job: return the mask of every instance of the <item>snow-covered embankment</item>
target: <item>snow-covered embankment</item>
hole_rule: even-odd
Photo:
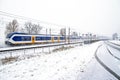
[[[85,45],[69,49],[64,51],[54,52],[50,54],[43,54],[40,56],[35,57],[28,59],[23,60],[15,63],[3,66],[0,69],[0,80],[76,80],[79,73],[83,73],[86,66],[91,60],[93,58],[95,51],[100,43],[101,42],[97,42],[90,45]]]

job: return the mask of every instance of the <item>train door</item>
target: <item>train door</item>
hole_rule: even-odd
[[[32,44],[36,43],[35,42],[35,36],[32,36]]]
[[[52,43],[54,43],[54,37],[51,37]]]
[[[58,44],[60,41],[60,37],[58,37]]]

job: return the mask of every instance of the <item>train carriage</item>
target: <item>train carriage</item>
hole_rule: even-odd
[[[35,34],[30,35],[32,34],[21,33],[13,32],[15,33],[11,33],[6,36],[6,40],[5,43],[9,45],[15,45],[28,44],[36,44],[41,43],[39,44],[48,43],[54,43],[65,42],[65,37],[64,36],[54,35],[49,35],[39,34],[35,35]]]

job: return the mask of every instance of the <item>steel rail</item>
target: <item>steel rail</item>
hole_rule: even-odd
[[[110,42],[106,42],[104,43],[112,47],[113,48],[114,48],[120,51],[120,45]]]
[[[114,42],[108,42],[118,46],[120,46],[120,44],[112,43]]]
[[[116,78],[119,80],[120,80],[120,76],[114,72],[114,71],[104,64],[104,62],[100,60],[100,59],[97,55],[97,53],[98,49],[103,45],[98,46],[98,48],[96,50],[94,55],[97,61],[110,73]]]
[[[115,58],[120,61],[120,58],[114,55],[108,48],[109,47],[106,47],[109,53]]]
[[[55,44],[43,45],[42,46],[40,45],[30,46],[26,47],[22,47],[22,46],[9,49],[10,48],[6,49],[5,48],[0,50],[0,52],[12,51],[19,50],[28,49],[39,48],[52,47],[56,46],[67,45],[73,44],[84,43],[82,42],[77,42],[73,43],[69,43],[59,44]]]

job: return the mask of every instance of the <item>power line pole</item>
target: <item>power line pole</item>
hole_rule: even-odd
[[[51,35],[51,27],[49,30],[49,34]]]
[[[70,29],[69,27],[68,34],[68,43],[70,43]]]
[[[67,42],[66,30],[66,27],[65,30],[65,42]]]

